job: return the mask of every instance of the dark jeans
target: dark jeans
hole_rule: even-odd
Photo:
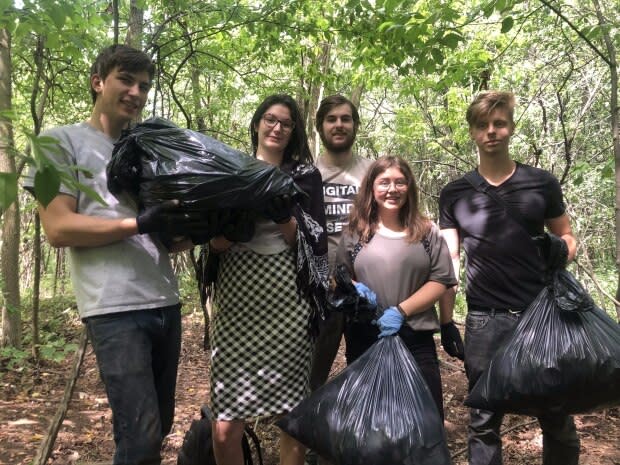
[[[506,311],[482,310],[478,307],[469,306],[466,322],[465,343],[465,367],[470,391],[480,376],[488,366],[495,352],[512,334],[519,320],[521,314]],[[502,446],[500,432],[503,414],[479,409],[470,409],[470,420],[468,435],[469,465],[502,465]],[[577,465],[580,447],[579,440],[572,417],[563,415],[552,415],[538,418],[543,434],[543,465]]]
[[[443,422],[444,416],[442,387],[437,353],[432,331],[416,331],[404,323],[398,333],[405,345],[413,356],[429,388]],[[378,340],[379,331],[377,326],[369,323],[348,323],[345,328],[345,335],[347,343],[346,354],[347,364],[351,364]]]
[[[175,306],[146,310],[141,310],[91,317],[84,320],[90,340],[95,352],[101,377],[104,382],[113,417],[114,438],[116,446],[113,464],[118,465],[157,465],[161,463],[160,451],[163,439],[170,431],[174,416],[176,380],[181,338],[180,304]]]

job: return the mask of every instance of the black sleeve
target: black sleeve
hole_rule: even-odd
[[[443,188],[440,193],[439,204],[439,227],[442,229],[458,229],[458,223],[454,217],[453,206],[453,197],[451,194],[452,190],[450,184],[449,184]]]
[[[565,207],[562,190],[559,182],[556,177],[549,173],[549,178],[546,191],[547,193],[547,203],[545,211],[545,219],[551,219],[559,217],[565,213]]]

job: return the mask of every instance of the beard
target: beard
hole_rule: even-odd
[[[351,148],[355,141],[356,136],[355,132],[347,134],[345,135],[347,136],[342,142],[334,143],[329,139],[321,132],[319,134],[323,145],[329,152],[336,153],[348,152]]]

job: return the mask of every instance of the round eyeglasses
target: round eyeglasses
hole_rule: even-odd
[[[274,128],[279,122],[281,130],[285,133],[290,133],[295,127],[295,123],[292,121],[284,120],[280,120],[273,115],[269,113],[263,115],[262,119],[267,127]]]
[[[386,179],[376,181],[375,185],[375,189],[381,192],[385,192],[389,191],[391,185],[393,185],[396,190],[401,192],[407,190],[408,185],[406,180],[400,180],[390,181]]]

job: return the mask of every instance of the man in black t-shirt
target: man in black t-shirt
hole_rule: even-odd
[[[486,92],[477,96],[466,112],[470,135],[478,149],[480,162],[477,171],[497,196],[513,211],[517,211],[523,219],[515,220],[499,202],[486,193],[478,191],[463,177],[446,185],[440,195],[440,226],[451,253],[457,277],[461,243],[466,253],[466,298],[468,307],[465,338],[465,366],[470,391],[487,367],[495,352],[512,334],[522,312],[543,288],[546,266],[531,236],[541,234],[546,226],[568,252],[568,261],[574,259],[576,244],[566,212],[559,183],[552,173],[516,162],[509,156],[509,143],[515,127],[513,119],[514,95],[508,92]],[[471,408],[468,443],[470,465],[502,465],[502,456],[500,430],[503,414]],[[538,418],[543,434],[543,465],[578,465],[579,443],[572,416],[550,415]],[[440,308],[453,310],[456,289],[450,289],[440,300]]]

